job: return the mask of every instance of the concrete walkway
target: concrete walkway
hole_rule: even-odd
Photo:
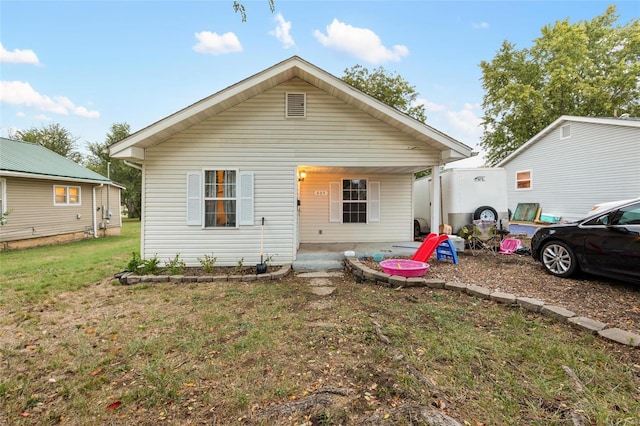
[[[370,242],[372,243],[323,243],[301,244],[298,250],[296,258],[292,266],[295,271],[323,271],[342,270],[346,252],[355,258],[370,257],[375,253],[381,253],[385,258],[389,258],[401,256],[412,256],[419,247],[421,243],[420,241],[411,241],[409,242],[383,243]]]

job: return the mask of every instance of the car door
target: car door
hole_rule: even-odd
[[[597,217],[590,220],[583,225],[587,233],[584,241],[585,255],[585,263],[582,267],[589,272],[597,273],[628,278],[634,277],[640,281],[640,203],[635,203]]]

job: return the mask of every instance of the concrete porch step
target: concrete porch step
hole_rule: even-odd
[[[339,259],[316,259],[311,258],[305,259],[298,259],[294,261],[292,266],[295,271],[318,271],[339,270],[343,270],[343,261],[344,255]]]

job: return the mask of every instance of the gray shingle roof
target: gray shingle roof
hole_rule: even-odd
[[[35,143],[19,141],[4,138],[0,138],[0,171],[29,174],[39,177],[71,178],[77,180],[108,182],[111,181],[105,177],[82,166],[66,158]]]

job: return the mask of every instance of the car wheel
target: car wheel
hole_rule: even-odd
[[[473,220],[479,220],[498,221],[498,216],[497,211],[493,208],[489,206],[483,206],[476,209],[473,216]]]
[[[544,245],[541,252],[541,260],[544,267],[549,273],[558,277],[565,278],[571,276],[575,271],[577,267],[577,262],[576,257],[572,249],[565,243],[558,241],[553,241]]]

